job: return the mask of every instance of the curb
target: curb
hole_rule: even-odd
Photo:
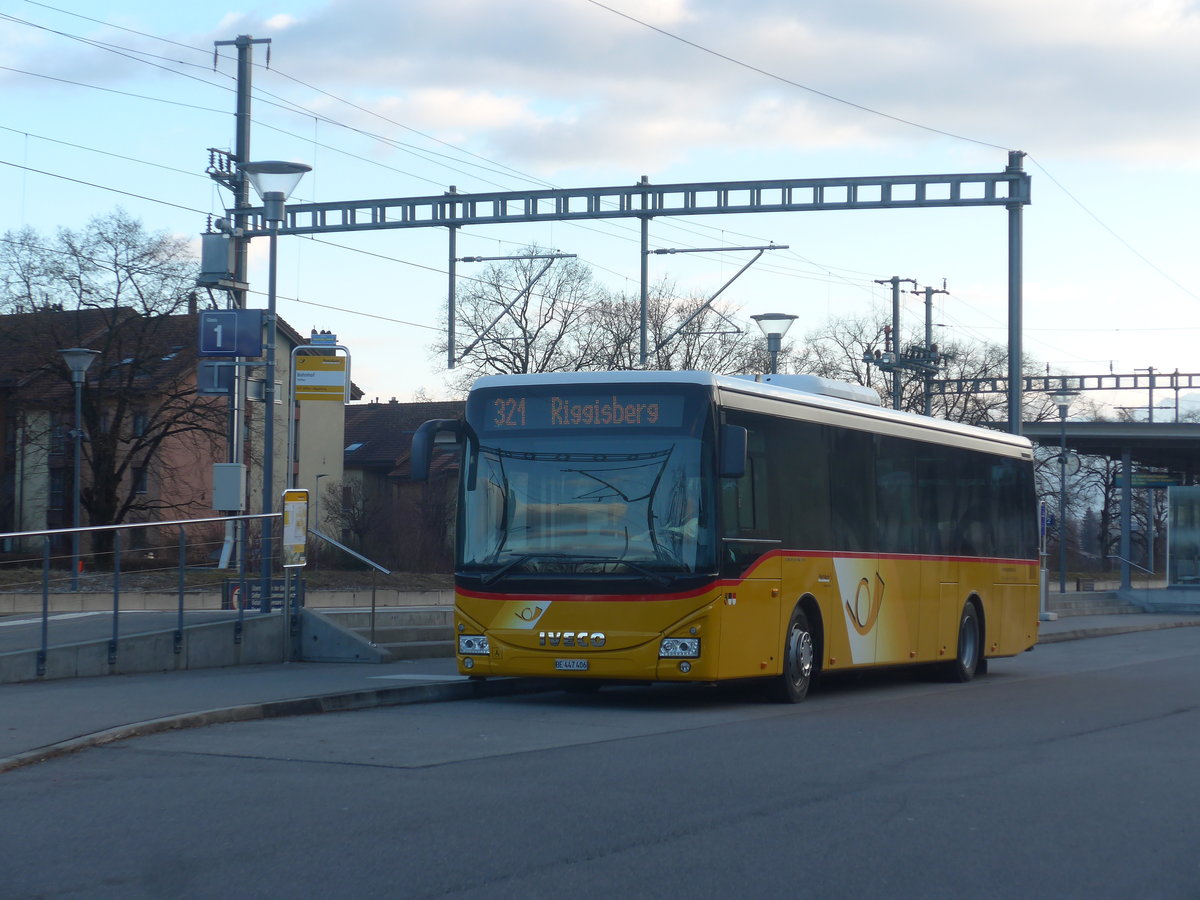
[[[1200,626],[1200,620],[1193,619],[1176,621],[1139,624],[1100,626],[1040,635],[1037,644],[1044,644],[1091,638],[1110,636],[1131,633]]]
[[[0,773],[119,741],[176,730],[237,722],[402,705],[518,695],[557,689],[561,686],[552,679],[513,679],[462,680],[333,693],[299,698],[246,704],[198,712],[178,714],[115,727],[77,737],[0,759]]]

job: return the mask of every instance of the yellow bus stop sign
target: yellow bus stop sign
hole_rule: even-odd
[[[346,356],[300,355],[295,358],[296,365],[295,376],[295,400],[300,401],[312,401],[310,400],[345,402],[346,394]]]
[[[306,566],[306,556],[308,496],[308,490],[293,489],[284,491],[282,508],[283,514],[283,534],[281,548],[282,564],[284,568]]]

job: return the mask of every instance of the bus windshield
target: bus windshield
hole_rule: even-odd
[[[661,582],[666,575],[695,573],[713,568],[711,505],[706,499],[702,442],[695,436],[612,432],[564,435],[557,440],[529,440],[521,437],[493,439],[471,448],[473,475],[464,492],[461,552],[462,571],[480,573],[485,582],[510,574],[551,573],[561,575],[625,574],[646,576]]]

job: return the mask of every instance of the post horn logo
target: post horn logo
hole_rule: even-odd
[[[872,591],[869,579],[865,577],[861,578],[856,588],[853,606],[847,600],[845,605],[851,621],[856,631],[861,635],[866,636],[874,627],[878,619],[885,588],[885,582],[877,571],[875,591]]]

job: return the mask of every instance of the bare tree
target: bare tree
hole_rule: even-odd
[[[879,368],[865,361],[884,345],[882,325],[868,317],[831,318],[826,324],[805,334],[798,351],[794,351],[786,364],[791,371],[872,387],[883,396],[890,392],[890,377]]]
[[[589,310],[604,294],[594,282],[586,265],[573,258],[535,259],[533,255],[545,252],[532,245],[527,257],[489,265],[482,274],[463,284],[456,296],[456,310],[461,358],[457,368],[456,386],[463,389],[480,376],[488,374],[571,371],[586,367],[573,333],[581,326]],[[445,342],[434,346],[434,352],[446,353]]]
[[[592,370],[661,369],[695,369],[722,372],[746,371],[761,367],[766,358],[759,339],[736,322],[727,308],[707,307],[702,299],[676,296],[670,282],[659,282],[650,293],[648,303],[648,362],[641,363],[641,298],[609,291],[594,281],[589,267],[575,259],[546,260],[534,258],[542,249],[532,245],[524,257],[494,264],[460,289],[455,302],[461,355],[455,385],[462,390],[483,374]],[[431,348],[440,355],[446,352],[445,342]]]
[[[80,498],[92,524],[119,524],[134,514],[168,510],[183,514],[206,506],[196,496],[171,490],[172,483],[187,483],[198,459],[209,459],[224,438],[227,426],[223,403],[195,393],[195,316],[189,314],[196,266],[184,240],[164,234],[148,234],[136,220],[119,210],[93,220],[81,231],[60,230],[54,238],[43,238],[29,230],[6,234],[0,249],[0,312],[0,354],[24,371],[14,383],[16,397],[24,410],[44,409],[51,414],[45,434],[28,433],[27,439],[49,445],[60,425],[71,421],[73,390],[70,373],[59,351],[82,346],[99,352],[82,387],[85,473]],[[146,489],[150,479],[158,489]]]
[[[647,363],[641,364],[641,297],[615,293],[604,298],[593,308],[579,337],[590,368],[605,370],[649,369],[664,370],[692,370],[728,373],[764,371],[767,361],[765,347],[755,328],[753,333],[734,318],[736,311],[727,306],[706,305],[706,298],[677,296],[674,283],[663,279],[647,293]]]

